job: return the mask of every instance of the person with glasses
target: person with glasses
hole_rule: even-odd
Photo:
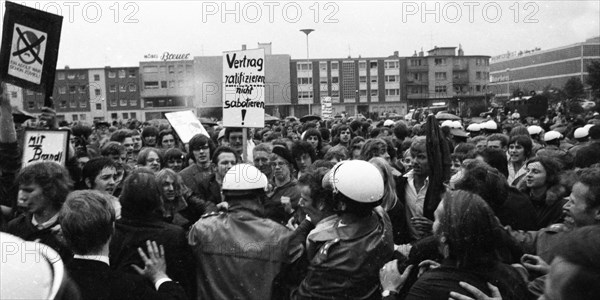
[[[297,208],[300,197],[300,192],[297,185],[297,181],[294,175],[296,167],[295,161],[288,149],[281,145],[275,145],[272,151],[273,153],[270,158],[270,164],[273,171],[273,180],[272,178],[273,189],[269,194],[265,206],[267,217],[275,221],[285,225],[290,219]]]
[[[191,189],[194,193],[199,194],[199,185],[201,181],[210,177],[213,173],[213,169],[211,166],[211,159],[215,149],[215,145],[211,139],[202,134],[197,134],[189,141],[188,145],[192,160],[196,163],[190,165],[179,172],[186,186]]]

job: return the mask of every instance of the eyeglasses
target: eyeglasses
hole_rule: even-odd
[[[283,167],[288,165],[288,163],[286,162],[272,162],[271,161],[270,166],[274,168],[277,167]]]

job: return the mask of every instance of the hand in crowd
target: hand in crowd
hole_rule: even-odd
[[[521,257],[521,262],[526,269],[531,272],[533,271],[542,275],[545,275],[549,273],[550,266],[540,257],[534,255],[526,254]]]
[[[440,263],[437,262],[432,260],[425,260],[418,264],[419,269],[418,276],[419,277],[424,273],[432,269],[433,269],[437,268],[441,266]]]
[[[398,269],[398,259],[389,262],[384,265],[380,270],[379,274],[380,280],[383,290],[387,290],[395,292],[399,292],[404,285],[409,274],[413,267],[413,265],[409,265],[401,275]]]
[[[57,128],[56,112],[53,108],[47,107],[43,107],[41,110],[42,112],[40,116],[39,115],[40,125],[42,127],[46,127],[50,129],[54,129]]]
[[[146,267],[143,269],[135,265],[131,265],[139,274],[149,279],[154,283],[162,279],[167,278],[166,271],[167,267],[165,258],[164,249],[162,245],[158,246],[156,242],[146,241],[148,253],[147,256],[142,248],[138,248],[138,252]]]
[[[418,232],[421,237],[427,236],[427,235],[431,234],[432,230],[433,222],[427,218],[423,217],[414,217],[410,219],[412,224]]]
[[[480,290],[473,286],[465,282],[459,282],[460,286],[471,293],[473,297],[466,296],[456,292],[450,292],[450,299],[463,300],[502,300],[501,295],[497,287],[489,283],[487,283],[492,295],[491,297],[488,296]]]

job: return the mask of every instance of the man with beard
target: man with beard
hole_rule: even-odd
[[[82,172],[82,180],[89,189],[96,190],[108,196],[116,214],[116,218],[119,219],[121,211],[121,206],[118,198],[113,195],[117,187],[117,181],[120,180],[117,171],[117,164],[112,159],[105,157],[97,157],[89,160],[84,166]]]
[[[211,167],[211,159],[215,149],[215,146],[212,140],[203,134],[197,134],[188,142],[189,150],[195,163],[185,168],[179,173],[187,187],[191,189],[194,193],[199,194],[200,192],[200,182],[208,178],[213,174],[213,170]]]
[[[268,194],[268,198],[265,204],[266,213],[268,217],[282,224],[286,224],[297,208],[300,197],[300,191],[297,185],[297,181],[293,173],[297,168],[294,160],[289,150],[281,145],[275,145],[272,151],[273,153],[270,158],[270,164],[273,171],[273,178],[272,183],[274,187],[272,191]]]

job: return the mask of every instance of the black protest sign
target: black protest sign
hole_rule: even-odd
[[[69,131],[65,130],[26,130],[24,136],[24,140],[22,160],[22,165],[25,166],[29,164],[41,161],[53,161],[65,166],[68,153]]]
[[[0,80],[34,91],[45,93],[46,97],[45,106],[53,107],[50,98],[53,91],[61,30],[63,17],[6,1],[6,10],[4,18],[0,56]]]

